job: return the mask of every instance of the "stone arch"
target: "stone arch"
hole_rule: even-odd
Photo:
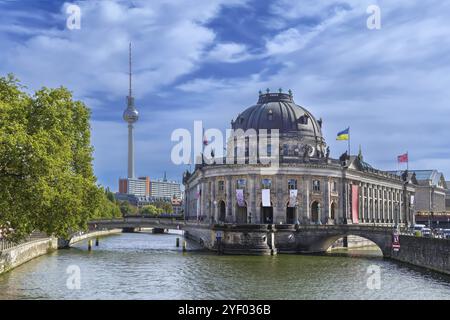
[[[321,206],[320,201],[316,200],[313,200],[311,203],[310,207],[311,209],[311,222],[314,224],[319,224],[320,220],[320,208]]]
[[[332,201],[330,205],[330,213],[329,218],[334,221],[336,220],[337,209],[337,205],[335,201]]]
[[[347,236],[358,236],[371,241],[380,249],[384,257],[390,257],[392,249],[392,233],[384,231],[372,231],[361,229],[357,229],[353,230],[350,228],[346,230],[338,226],[329,226],[328,229],[321,232],[316,232],[314,236],[308,237],[308,239],[305,239],[309,244],[308,248],[310,252],[325,252],[335,242],[339,239]]]

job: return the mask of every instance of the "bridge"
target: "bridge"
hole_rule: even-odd
[[[280,253],[323,253],[337,240],[343,237],[353,235],[362,237],[371,241],[379,247],[385,257],[392,257],[392,251],[393,227],[384,225],[351,224],[333,225],[304,225],[282,224],[275,225],[269,224],[210,224],[198,222],[164,219],[134,217],[130,218],[107,220],[96,220],[89,223],[90,229],[112,229],[135,230],[141,228],[154,228],[162,230],[171,229],[184,230],[186,237],[195,240],[207,249],[221,252],[227,254],[251,254],[260,255]]]

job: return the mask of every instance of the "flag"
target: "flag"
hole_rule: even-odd
[[[297,204],[297,198],[298,190],[296,189],[293,189],[289,190],[289,202],[288,206],[291,207],[295,207]]]
[[[262,189],[262,206],[265,207],[271,207],[270,190],[271,189]]]
[[[245,207],[244,194],[243,189],[236,189],[236,194],[237,202],[239,207]]]
[[[399,156],[398,157],[398,163],[407,163],[409,161],[408,157],[408,153],[404,153],[406,154],[403,154]]]
[[[338,133],[337,136],[336,140],[349,140],[349,134],[350,128],[348,128]]]

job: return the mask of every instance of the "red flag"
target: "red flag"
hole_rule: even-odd
[[[407,163],[408,161],[408,153],[405,153],[405,154],[398,156],[398,162],[401,163]]]

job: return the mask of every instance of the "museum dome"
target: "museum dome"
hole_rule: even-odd
[[[321,129],[321,120],[317,121],[313,115],[306,109],[296,104],[293,100],[293,96],[291,91],[288,93],[260,93],[257,104],[248,108],[238,115],[236,119],[232,122],[232,128],[245,130],[250,129],[260,130],[261,129],[279,129],[280,134],[287,134],[292,133],[297,136],[301,136],[313,138],[317,141],[323,141]]]

